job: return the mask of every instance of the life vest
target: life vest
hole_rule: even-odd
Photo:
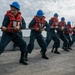
[[[73,34],[75,34],[75,27],[73,27]]]
[[[49,19],[53,21],[52,25],[51,25],[54,29],[57,25],[58,27],[58,19],[54,17],[53,18]],[[56,23],[57,23],[57,24],[56,25]]]
[[[6,30],[6,32],[10,32],[13,33],[17,31],[14,30],[9,28],[12,28],[19,25],[20,27],[22,24],[22,19],[21,12],[18,12],[17,16],[16,17],[12,14],[11,13],[10,9],[9,11],[7,11],[6,15],[8,15],[10,20],[9,24],[8,24],[7,28],[8,28],[10,29]]]
[[[59,27],[62,27],[60,28],[65,27],[66,23],[67,22],[59,22]]]
[[[70,34],[68,33],[72,33],[72,32],[71,28],[72,30],[71,25],[66,25],[67,31],[63,33]]]
[[[60,21],[58,25],[58,30],[57,28],[58,32],[63,32],[66,24],[66,22],[64,22]]]
[[[34,24],[34,28],[36,28],[43,29],[45,25],[45,21],[46,23],[45,18],[43,15],[42,19],[37,18],[39,17],[34,16],[34,18],[36,21],[35,26]]]

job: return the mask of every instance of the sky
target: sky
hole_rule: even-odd
[[[75,0],[2,0],[0,3],[0,27],[2,24],[2,22],[5,14],[7,10],[10,10],[10,4],[14,1],[15,1],[19,2],[21,9],[20,11],[22,12],[22,16],[24,17],[26,23],[26,27],[28,27],[28,25],[32,19],[36,14],[37,10],[41,9],[41,11],[42,9],[45,14],[43,15],[46,16],[46,20],[49,21],[50,18],[53,17],[54,13],[58,13],[59,17],[59,22],[61,18],[61,17],[65,17],[66,22],[69,21],[71,21],[71,24],[74,25],[75,19]],[[30,30],[23,30],[23,36],[30,36]],[[46,36],[46,32],[44,30],[42,34],[45,36]],[[1,37],[2,33],[0,30],[0,35]]]

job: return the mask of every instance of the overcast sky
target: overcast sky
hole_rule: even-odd
[[[9,3],[10,4],[14,1],[18,1],[20,5],[21,9],[22,15],[24,18],[26,22],[26,23],[27,28],[30,21],[31,21],[34,15],[36,15],[37,10],[42,9],[44,11],[46,18],[47,21],[52,17],[54,13],[58,13],[59,15],[59,21],[61,17],[65,17],[67,23],[67,21],[75,22],[75,0],[2,0],[0,3],[0,27],[2,25],[2,21],[5,13],[6,13],[6,11],[10,9]],[[29,35],[30,31],[23,31],[23,35],[25,36],[29,36],[30,34]],[[2,34],[0,30],[0,36]],[[43,35],[45,35],[45,32],[43,32]]]

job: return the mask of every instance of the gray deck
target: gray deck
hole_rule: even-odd
[[[47,56],[49,57],[49,60],[42,59],[41,56],[39,48],[38,50],[33,50],[33,51],[30,55],[29,53],[29,57],[28,64],[30,65],[23,65],[18,62],[19,60],[20,55],[20,51],[5,51],[0,57],[0,75],[75,75],[75,49],[73,46],[73,50],[69,51],[71,52],[66,52],[64,51],[60,48],[59,50],[61,54],[60,55],[56,54],[50,52],[51,49],[49,48],[47,52]]]

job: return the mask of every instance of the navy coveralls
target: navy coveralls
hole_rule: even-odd
[[[71,41],[70,34],[68,34],[72,32],[68,29],[71,29],[69,25],[65,25],[70,28],[66,28],[66,31],[64,33],[65,36],[68,41],[68,48],[70,48]],[[65,46],[65,45],[64,44],[64,46]]]
[[[41,48],[41,50],[44,54],[45,53],[47,49],[46,48],[46,42],[45,42],[43,37],[41,33],[41,32],[33,30],[31,30],[30,36],[30,40],[28,45],[27,48],[27,52],[30,53],[31,53],[34,47],[34,43],[35,39],[36,39],[38,43]],[[36,24],[36,20],[34,19],[30,22],[29,27],[30,28],[34,28],[35,22]],[[46,31],[49,27],[49,24],[48,26],[47,21],[44,26],[46,26],[46,30],[45,28]]]
[[[57,34],[59,37],[63,42],[63,46],[66,48],[68,47],[68,42],[63,32],[60,28],[60,25],[58,25],[59,27],[57,30]],[[59,24],[60,24],[60,23],[59,22]],[[64,25],[63,24],[63,26],[64,26]]]
[[[57,48],[60,47],[60,42],[59,38],[56,33],[55,30],[55,28],[51,28],[49,29],[51,30],[47,31],[47,35],[46,39],[47,47],[51,41],[52,39],[54,41],[53,48]],[[52,25],[53,21],[51,20],[49,20],[49,22],[50,28]]]
[[[72,37],[72,40],[70,46],[72,46],[74,44],[75,40],[75,27],[73,27],[73,33],[71,37]]]
[[[23,36],[22,31],[19,31],[18,33],[23,39]],[[13,47],[14,50],[17,46],[14,42]]]
[[[25,52],[27,48],[26,47],[26,43],[18,33],[19,32],[14,33],[10,33],[9,31],[9,33],[4,31],[3,32],[0,43],[0,55],[4,50],[5,48],[11,40],[13,42],[19,47],[20,47],[20,51],[23,52]],[[6,27],[7,27],[10,21],[9,16],[7,15],[5,15],[2,25]],[[22,19],[22,24],[21,29],[24,28],[26,28],[26,24],[23,18]]]
[[[75,40],[75,34],[72,34],[72,39],[70,47],[71,46],[74,44]]]

